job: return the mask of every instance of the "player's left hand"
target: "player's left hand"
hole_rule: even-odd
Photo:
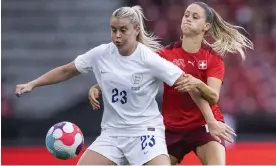
[[[224,123],[219,121],[213,121],[215,122],[211,122],[207,124],[208,128],[209,131],[212,136],[219,142],[221,142],[221,138],[222,139],[230,143],[234,143],[232,142],[234,141],[232,137],[235,136],[236,136],[236,134],[235,132],[231,127]]]
[[[182,92],[187,92],[194,89],[195,88],[200,84],[203,82],[201,80],[196,78],[189,74],[185,74],[183,77],[183,79],[175,84],[176,88],[175,86],[175,89]]]
[[[100,107],[100,103],[97,99],[99,98],[101,92],[99,88],[97,88],[97,85],[95,85],[91,87],[89,91],[89,98],[88,96],[91,105],[94,110],[98,110]]]

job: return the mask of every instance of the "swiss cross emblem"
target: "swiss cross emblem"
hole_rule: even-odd
[[[199,60],[198,63],[198,69],[206,70],[207,68],[207,60]]]

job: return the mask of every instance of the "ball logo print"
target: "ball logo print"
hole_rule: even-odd
[[[46,146],[49,152],[55,157],[59,159],[67,160],[68,159],[73,158],[79,154],[80,153],[84,143],[84,140],[83,135],[79,127],[74,124],[70,122],[61,122],[52,126],[49,130],[46,136]]]

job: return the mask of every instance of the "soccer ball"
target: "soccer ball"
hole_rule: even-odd
[[[65,160],[73,158],[79,154],[83,146],[84,142],[83,134],[82,133],[78,126],[70,122],[61,122],[52,126],[49,130],[46,136],[46,146],[48,150],[54,157]]]

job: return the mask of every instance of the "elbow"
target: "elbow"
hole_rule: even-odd
[[[76,68],[74,64],[72,63],[70,63],[66,65],[60,67],[61,73],[65,76],[67,77],[65,78],[70,78],[75,76],[79,74],[79,73]]]
[[[211,106],[217,104],[219,100],[219,95],[215,93],[214,95],[211,95],[213,96],[209,99],[209,103]]]

